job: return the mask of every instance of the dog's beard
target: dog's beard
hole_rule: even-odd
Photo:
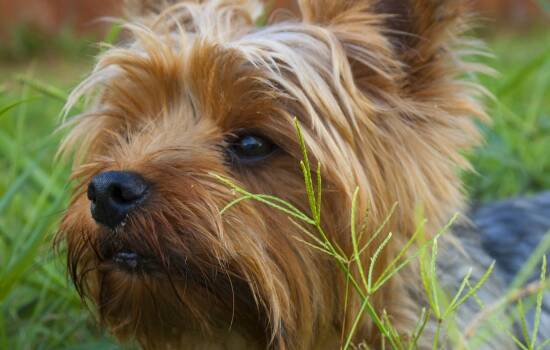
[[[238,251],[259,251],[260,247],[244,246],[254,241],[247,239],[230,239],[253,230],[253,224],[246,227],[233,225],[223,232],[211,233],[219,220],[204,214],[202,220],[196,211],[191,219],[176,213],[173,205],[168,209],[143,209],[132,214],[113,231],[76,215],[78,208],[87,207],[85,200],[79,199],[73,205],[73,210],[64,219],[61,229],[67,240],[69,273],[80,295],[91,300],[96,306],[100,321],[120,339],[138,339],[146,348],[155,348],[150,342],[160,340],[166,344],[181,344],[183,333],[187,336],[195,334],[203,339],[236,332],[256,341],[264,339],[266,343],[270,341],[269,319],[259,286],[260,281],[254,279],[254,274],[269,274],[253,270],[263,267],[261,263],[254,263],[238,256]],[[202,227],[198,222],[210,223]]]

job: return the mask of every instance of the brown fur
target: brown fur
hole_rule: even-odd
[[[68,104],[69,109],[82,95],[91,93],[92,102],[87,112],[69,121],[72,129],[62,149],[76,153],[73,177],[77,183],[69,209],[62,222],[60,238],[67,240],[69,272],[80,293],[95,302],[100,319],[120,340],[137,339],[144,348],[250,348],[303,349],[336,348],[356,313],[344,311],[345,280],[331,259],[299,242],[295,237],[307,238],[284,214],[254,201],[243,201],[221,216],[219,211],[236,196],[210,174],[215,173],[228,177],[253,192],[274,194],[307,211],[308,204],[299,167],[300,152],[292,122],[294,115],[299,119],[314,164],[320,161],[324,181],[323,224],[331,239],[347,252],[351,251],[349,212],[352,193],[359,186],[358,213],[369,211],[366,232],[374,232],[397,202],[398,206],[386,228],[398,237],[382,252],[377,270],[396,255],[401,245],[414,232],[416,209],[421,205],[432,233],[464,206],[458,171],[469,167],[461,153],[479,142],[474,120],[485,116],[476,99],[481,90],[458,78],[480,68],[462,61],[464,40],[457,40],[465,28],[466,6],[462,0],[407,0],[300,0],[302,19],[272,21],[265,27],[256,27],[255,20],[261,13],[261,5],[252,0],[171,1],[172,5],[158,1],[129,0],[131,17],[126,27],[134,36],[129,43],[111,48],[102,55],[92,75],[75,90]],[[94,223],[84,191],[92,176],[107,170],[129,170],[140,173],[154,185],[154,193],[140,210],[131,214],[126,225],[112,232]],[[284,150],[256,167],[235,167],[227,164],[221,150],[228,135],[242,128],[260,130]],[[407,290],[419,284],[404,272],[389,282],[372,300],[379,313],[384,309],[405,336],[416,321],[419,303]],[[156,268],[138,275],[121,271],[104,256],[113,244],[123,245],[152,258]],[[376,347],[381,336],[367,316],[362,319],[356,338]],[[349,300],[351,311],[358,308],[359,298]],[[364,254],[367,262],[373,251]]]

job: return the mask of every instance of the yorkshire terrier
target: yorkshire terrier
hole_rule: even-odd
[[[127,2],[126,40],[102,53],[92,74],[75,89],[68,102],[68,109],[86,94],[89,102],[86,113],[68,120],[71,130],[61,149],[73,155],[74,195],[60,226],[59,240],[66,243],[69,273],[79,293],[94,304],[100,322],[121,341],[136,341],[146,349],[337,349],[343,345],[342,335],[354,330],[353,342],[372,349],[389,348],[386,335],[372,319],[389,320],[401,338],[411,337],[426,302],[415,263],[402,269],[369,299],[373,308],[354,324],[362,297],[347,292],[349,280],[330,256],[303,243],[311,239],[286,213],[254,200],[242,200],[221,215],[221,209],[238,197],[234,190],[219,180],[219,175],[250,191],[280,197],[306,213],[310,207],[299,162],[302,154],[293,119],[298,121],[312,164],[319,164],[324,186],[320,218],[328,239],[351,257],[350,213],[356,187],[355,212],[365,214],[363,244],[385,221],[384,230],[394,235],[381,250],[377,244],[368,245],[361,256],[367,269],[374,254],[379,254],[371,272],[378,277],[417,230],[419,211],[427,221],[423,229],[432,237],[459,211],[475,220],[460,220],[452,229],[453,242],[442,248],[439,265],[443,286],[455,291],[471,266],[477,279],[495,259],[496,270],[475,297],[486,303],[497,301],[514,275],[549,226],[550,195],[542,195],[519,206],[503,203],[468,214],[459,172],[470,168],[463,154],[481,142],[476,123],[488,120],[481,103],[482,89],[465,76],[486,69],[464,58],[474,51],[464,34],[470,17],[466,0],[299,0],[300,15],[280,14],[263,21],[262,3],[252,0],[159,1],[131,0]],[[430,349],[438,320],[431,318],[416,346]],[[466,304],[455,322],[465,328],[480,308],[475,302]],[[504,333],[487,340],[486,348],[501,349],[514,348],[513,340]],[[525,238],[509,216],[522,215],[523,229],[538,219],[539,226]],[[539,330],[550,329],[550,318],[544,313]]]

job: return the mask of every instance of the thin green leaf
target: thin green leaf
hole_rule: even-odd
[[[493,271],[495,266],[495,262],[493,261],[489,267],[484,273],[478,282],[469,290],[467,294],[462,297],[456,304],[456,307],[458,307],[468,300],[471,296],[475,294],[487,280]]]
[[[543,299],[545,291],[544,288],[540,288],[537,294],[537,298],[535,311],[535,315],[532,335],[530,344],[528,349],[534,349],[538,338],[538,332],[542,315],[542,307]],[[546,255],[544,255],[542,261],[540,276],[541,285],[545,284],[546,277],[547,263]]]
[[[392,233],[390,232],[384,240],[378,247],[371,258],[370,259],[370,263],[369,267],[367,284],[368,288],[367,290],[372,293],[372,286],[374,267],[376,264],[378,258],[383,250],[387,245],[391,239],[392,237]]]
[[[348,335],[347,339],[343,348],[345,350],[349,349],[350,346],[357,329],[357,327],[368,305],[370,304],[368,299],[364,299],[366,300],[363,300],[362,304],[357,314],[353,324]]]
[[[39,92],[47,96],[55,99],[62,103],[66,103],[68,96],[66,92],[52,85],[36,80],[34,80],[26,76],[20,75],[16,77],[16,80],[22,84],[26,85]]]
[[[228,210],[234,206],[242,201],[253,198],[249,195],[244,195],[234,200],[229,203],[220,211],[220,215],[222,215]]]
[[[37,100],[39,98],[35,97],[31,97],[33,98],[28,98],[12,102],[4,106],[0,107],[0,116],[4,115],[4,114],[18,106],[25,103]]]

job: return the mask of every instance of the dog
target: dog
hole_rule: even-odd
[[[233,188],[220,181],[220,176],[249,191],[279,197],[307,214],[311,210],[300,165],[301,145],[294,126],[297,119],[313,167],[319,164],[323,193],[318,219],[329,240],[350,257],[354,250],[349,212],[368,213],[360,220],[365,233],[373,233],[380,227],[394,235],[379,249],[386,235],[379,235],[361,254],[364,265],[378,278],[417,231],[419,207],[425,220],[424,229],[431,238],[458,212],[469,214],[459,173],[471,168],[463,154],[481,143],[477,123],[486,122],[482,89],[462,77],[487,69],[465,59],[473,42],[464,38],[470,16],[465,0],[299,0],[300,16],[280,13],[261,26],[262,4],[254,0],[165,1],[127,0],[126,40],[102,53],[92,74],[70,94],[67,111],[85,94],[89,101],[86,112],[67,121],[70,131],[61,148],[73,158],[74,194],[60,225],[57,241],[67,245],[68,272],[80,296],[91,302],[102,325],[121,341],[137,341],[144,349],[338,349],[353,329],[353,344],[375,349],[393,346],[375,320],[390,320],[396,334],[409,340],[426,304],[416,264],[407,265],[368,298],[373,310],[356,320],[362,301],[360,294],[347,292],[349,280],[330,256],[303,243],[312,239],[287,213],[254,200],[242,200],[221,213],[224,207],[239,197]],[[472,213],[452,226],[452,237],[441,251],[438,268],[444,288],[457,291],[470,266],[477,281],[496,259],[496,269],[475,297],[485,303],[496,302],[519,269],[508,262],[525,261],[548,227],[549,198],[548,194],[537,199],[545,205],[525,208],[524,220],[537,215],[540,224],[523,250],[515,249],[522,233],[492,219],[515,214],[514,202]],[[416,347],[431,350],[439,320],[430,317]],[[463,330],[481,309],[470,299],[461,309],[456,322]],[[508,349],[516,345],[504,331],[477,348]],[[547,302],[539,330],[550,329]],[[364,234],[359,242],[363,247],[370,234]]]

